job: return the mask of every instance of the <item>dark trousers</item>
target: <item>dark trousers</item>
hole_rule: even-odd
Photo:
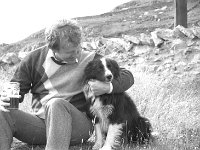
[[[31,145],[42,145],[46,144],[46,150],[68,150],[70,144],[82,143],[82,140],[87,140],[92,129],[92,124],[85,114],[81,112],[68,102],[62,99],[52,99],[46,104],[45,120],[38,117],[32,114],[26,113],[20,110],[12,110],[9,112],[4,112],[0,111],[0,150],[10,150],[10,148],[13,138],[14,137],[22,141]]]

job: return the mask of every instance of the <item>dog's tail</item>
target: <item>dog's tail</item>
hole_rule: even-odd
[[[128,139],[129,143],[136,143],[134,144],[142,145],[149,144],[150,140],[151,142],[152,137],[151,133],[152,131],[152,127],[149,120],[147,118],[139,116],[137,119],[132,122],[131,126],[131,128],[129,124],[128,138],[129,137]]]

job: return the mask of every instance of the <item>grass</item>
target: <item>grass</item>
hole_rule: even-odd
[[[160,144],[167,145],[168,149],[199,149],[199,139],[200,109],[199,99],[200,93],[200,80],[198,77],[186,76],[181,77],[175,76],[161,77],[154,74],[146,74],[143,72],[139,73],[134,74],[136,82],[134,86],[130,91],[131,95],[135,101],[141,113],[148,118],[149,118],[153,126],[153,129],[159,133],[158,139]]]
[[[156,142],[148,147],[143,148],[139,147],[131,148],[126,146],[125,150],[144,150],[142,149],[149,150],[192,150],[196,149],[199,150],[200,138],[200,131],[199,127],[200,123],[200,105],[199,101],[200,93],[200,78],[197,77],[187,76],[180,77],[172,75],[167,77],[159,76],[155,74],[150,74],[146,72],[140,72],[130,68],[135,78],[135,84],[127,91],[134,100],[137,105],[139,110],[142,115],[150,119],[153,127],[154,131],[158,133]],[[6,66],[0,69],[0,82],[3,83],[7,82],[11,77],[15,69],[14,67],[10,68]],[[14,142],[12,150],[44,150],[44,146],[42,147],[36,146],[38,147],[29,146],[14,139]],[[77,150],[87,150],[91,149],[92,143],[88,143],[86,144],[70,147],[70,150],[76,149]],[[30,101],[25,101],[20,105],[20,109],[21,109],[27,112],[31,112]],[[27,98],[30,98],[30,95],[27,95]],[[0,89],[1,89],[3,84],[1,84]]]

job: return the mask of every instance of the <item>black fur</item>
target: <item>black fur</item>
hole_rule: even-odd
[[[136,106],[130,96],[125,92],[121,93],[115,93],[101,95],[100,98],[104,106],[111,104],[114,106],[114,110],[112,112],[108,117],[109,120],[111,124],[120,123],[124,123],[123,134],[124,139],[129,143],[131,142],[139,144],[144,144],[149,143],[151,136],[151,125],[148,119],[141,116],[140,115],[138,111]],[[92,61],[87,65],[85,69],[85,73],[86,81],[91,80],[89,79],[94,79],[102,81],[105,81],[104,72],[104,68],[101,62],[102,61],[98,59]],[[120,69],[116,61],[110,59],[106,59],[106,62],[107,66],[112,73],[115,79],[119,77]]]

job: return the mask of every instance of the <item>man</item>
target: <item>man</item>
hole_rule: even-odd
[[[30,53],[19,65],[11,81],[20,83],[20,102],[24,100],[24,95],[30,91],[32,94],[32,104],[33,114],[27,113],[20,110],[9,110],[4,107],[9,105],[9,97],[0,96],[0,150],[9,150],[13,137],[31,145],[41,145],[46,144],[46,150],[68,150],[70,144],[74,144],[81,143],[82,140],[87,140],[92,127],[91,121],[84,112],[85,108],[84,105],[86,101],[82,92],[84,76],[83,72],[85,67],[91,60],[102,57],[94,52],[84,51],[81,47],[81,29],[75,21],[66,19],[64,20],[60,20],[46,29],[45,34],[47,45],[39,48]],[[134,81],[131,71],[121,68],[120,77],[112,82],[111,84],[98,81],[90,81],[89,84],[95,95],[99,95],[114,92],[122,92],[130,88]]]

